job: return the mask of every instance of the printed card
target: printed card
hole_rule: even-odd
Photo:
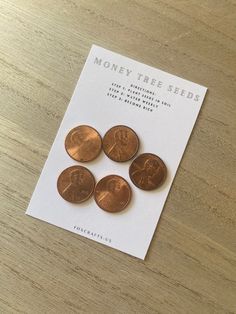
[[[97,46],[93,45],[90,51],[76,87],[45,164],[26,212],[29,215],[83,236],[144,260],[175,175],[200,109],[207,89],[204,87]],[[93,127],[103,137],[110,128],[119,125],[125,125],[132,129],[138,135],[140,147],[137,154],[134,158],[143,153],[149,153],[157,155],[165,163],[167,170],[167,175],[165,181],[159,188],[149,191],[138,188],[130,179],[129,170],[132,160],[124,162],[117,162],[111,159],[102,151],[97,158],[89,162],[79,162],[71,158],[65,150],[65,139],[70,130],[80,125],[87,125]],[[92,196],[83,203],[76,204],[65,201],[57,191],[57,181],[60,174],[64,169],[77,165],[84,166],[94,175],[96,182],[109,175],[119,175],[127,181],[132,191],[132,197],[127,207],[120,212],[112,213],[102,210],[97,204]],[[151,175],[146,180],[152,180]]]

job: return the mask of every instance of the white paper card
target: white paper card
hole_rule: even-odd
[[[182,156],[198,114],[207,89],[199,85],[146,65],[100,47],[93,45],[91,49],[69,105],[61,124],[27,210],[27,214],[132,255],[144,259]],[[166,182],[158,189],[153,191],[143,191],[134,186],[129,177],[128,171],[131,162],[118,163],[110,160],[103,152],[93,161],[82,165],[88,167],[98,181],[103,177],[110,174],[117,174],[124,177],[130,184],[133,196],[130,204],[123,212],[113,214],[103,211],[96,204],[93,198],[81,204],[72,204],[61,198],[57,191],[57,179],[60,173],[66,168],[79,163],[70,158],[64,147],[64,141],[68,132],[76,126],[85,124],[92,126],[103,136],[110,127],[117,125],[126,125],[130,127],[138,134],[140,141],[139,153],[149,152],[158,155],[166,164],[168,171]]]

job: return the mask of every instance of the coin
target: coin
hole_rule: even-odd
[[[103,139],[103,149],[105,153],[109,158],[113,160],[113,161],[122,162],[129,160],[134,157],[138,150],[139,146],[139,140],[137,134],[130,128],[126,126],[120,125],[116,126],[115,126],[108,130]]]
[[[119,212],[125,209],[129,203],[131,199],[132,192],[130,187],[127,181],[123,177],[116,175],[108,175],[100,180],[97,184],[95,188],[94,197],[97,204],[100,208],[108,212],[114,213],[115,212]]]
[[[92,194],[94,190],[95,184],[95,180],[93,174],[86,168],[82,166],[72,166],[62,171],[63,172],[59,176],[57,182],[57,187],[58,191],[62,198],[69,202],[74,203],[81,203],[87,200]]]
[[[129,175],[132,182],[139,188],[145,190],[152,190],[158,188],[165,180],[167,173],[167,169],[165,163],[157,156],[153,154],[149,153],[145,153],[140,155],[134,160],[130,166],[129,171]]]
[[[65,148],[70,157],[80,162],[85,162],[90,161],[96,158],[99,154],[102,146],[102,142],[100,134],[93,128],[89,126],[85,125],[80,126],[76,127],[71,130],[66,137],[65,142]]]

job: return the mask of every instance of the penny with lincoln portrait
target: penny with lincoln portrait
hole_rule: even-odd
[[[74,203],[81,203],[85,201],[90,198],[94,191],[95,184],[95,180],[93,174],[86,168],[82,166],[72,166],[62,171],[58,178],[57,183],[57,187],[58,191],[62,198],[69,202]]]
[[[65,142],[65,148],[70,157],[77,161],[82,162],[86,162],[90,161],[94,159],[98,156],[101,151],[102,146],[102,142],[100,134],[93,128],[87,125],[82,125],[77,127],[76,127],[71,130],[66,137]]]
[[[167,174],[167,169],[165,163],[157,155],[149,153],[145,153],[140,155],[134,160],[130,166],[129,170],[129,174],[130,178],[134,185],[141,189],[146,190],[153,190],[157,188],[162,185],[166,178]]]
[[[121,211],[125,209],[129,203],[131,199],[132,194],[131,189],[127,181],[123,177],[116,175],[108,175],[100,180],[97,184],[95,188],[94,195],[95,200],[98,206],[105,211],[113,213]]]
[[[105,153],[108,157],[114,161],[121,162],[127,161],[133,158],[136,154],[139,148],[139,140],[137,134],[130,128],[126,126],[122,125],[117,125],[119,126],[115,126],[108,130],[103,139],[103,149]]]

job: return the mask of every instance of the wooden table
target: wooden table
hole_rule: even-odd
[[[236,1],[225,0],[219,1],[169,1],[53,0],[48,1],[0,0],[0,88],[1,156],[0,267],[0,313],[93,313],[120,313],[124,314],[135,313],[145,314],[154,313],[236,313],[236,234],[235,177],[236,93],[235,88],[236,70],[235,41]],[[145,262],[25,215],[26,208],[92,43],[96,44],[206,86],[209,90],[176,177]]]

